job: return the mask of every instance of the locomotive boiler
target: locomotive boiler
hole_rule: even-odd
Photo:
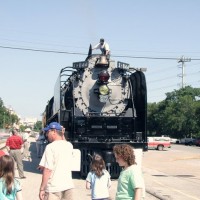
[[[80,150],[80,176],[85,177],[89,171],[90,163],[90,156],[96,153],[100,153],[103,157],[106,163],[106,168],[110,173],[112,178],[118,177],[120,170],[113,156],[112,149],[115,144],[125,143],[130,145],[137,149],[147,150],[147,137],[146,132],[147,110],[147,93],[145,76],[141,69],[132,68],[129,64],[110,59],[108,60],[104,55],[92,54],[90,50],[88,56],[85,61],[75,62],[71,66],[63,68],[60,72],[54,88],[54,95],[49,101],[46,107],[43,118],[44,126],[53,121],[59,122],[65,129],[65,138],[72,143],[75,149]]]

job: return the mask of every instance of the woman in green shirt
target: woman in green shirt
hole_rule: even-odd
[[[118,181],[118,184],[116,196],[116,200],[139,200],[144,199],[145,194],[144,183],[142,172],[140,166],[139,167],[135,161],[135,157],[133,147],[129,145],[125,144],[118,144],[120,145],[115,145],[113,148],[114,156],[115,154],[116,161],[123,169],[120,174]]]

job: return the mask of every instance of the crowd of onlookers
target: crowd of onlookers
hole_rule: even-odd
[[[30,141],[31,129],[29,128],[25,129],[25,132],[21,133],[20,134],[19,129],[15,128],[11,131],[11,135],[7,138],[6,142],[6,146],[2,147],[0,150],[0,200],[22,200],[21,188],[20,183],[18,179],[25,179],[23,161],[27,161],[31,162],[32,160],[30,150],[29,151],[30,145]],[[36,145],[37,155],[40,159],[42,157],[45,147],[45,142],[46,140],[44,136],[44,130],[40,130],[42,131],[36,135]],[[16,164],[19,176],[19,177],[16,178],[15,173],[15,164]]]
[[[74,200],[74,194],[75,190],[73,181],[71,168],[73,153],[73,145],[65,139],[64,134],[65,130],[58,122],[52,122],[39,133],[35,138],[36,141],[37,157],[41,159],[38,167],[42,172],[42,179],[39,191],[39,200]],[[20,183],[18,179],[22,179],[26,178],[24,174],[22,160],[25,159],[31,162],[31,157],[29,149],[30,145],[30,134],[31,130],[27,129],[23,135],[18,134],[18,130],[14,129],[11,136],[7,139],[6,143],[7,153],[3,150],[0,151],[0,200],[23,200]],[[139,200],[144,199],[145,190],[144,187],[144,182],[141,167],[136,162],[133,147],[127,144],[118,144],[113,147],[113,153],[117,162],[122,169],[118,181],[118,185],[115,200],[122,200],[127,199],[134,200]],[[109,200],[109,189],[111,186],[110,174],[106,169],[105,163],[103,157],[99,154],[93,154],[90,166],[90,171],[87,176],[86,181],[86,189],[91,190],[91,200]],[[19,177],[15,178],[14,162],[16,162],[19,175]]]
[[[9,137],[13,135],[13,130],[17,131],[17,135],[21,137],[23,142],[23,145],[21,146],[22,160],[27,161],[32,161],[31,155],[29,150],[30,146],[30,137],[35,137],[36,145],[36,149],[37,157],[40,158],[41,158],[45,149],[45,147],[48,142],[46,138],[45,137],[45,132],[43,128],[40,132],[33,132],[30,128],[26,128],[24,132],[20,132],[19,129],[15,128],[14,129],[7,133],[5,135],[3,138],[4,141],[8,139]],[[8,152],[8,150],[5,145],[4,147],[0,148],[0,155]]]

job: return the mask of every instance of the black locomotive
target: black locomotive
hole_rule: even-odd
[[[112,149],[115,144],[124,143],[130,144],[135,148],[140,148],[146,151],[147,149],[146,123],[147,119],[147,93],[145,76],[141,69],[132,68],[129,64],[107,59],[104,55],[91,54],[91,49],[85,61],[77,62],[73,63],[72,66],[61,69],[54,90],[54,95],[49,101],[44,113],[43,120],[45,126],[53,121],[56,121],[66,128],[65,136],[73,145],[75,149],[79,149],[81,153],[81,166],[80,173],[82,177],[86,176],[89,170],[90,160],[90,156],[96,152],[101,153],[106,163],[106,167],[110,173],[112,178],[118,177],[120,170],[113,156]]]

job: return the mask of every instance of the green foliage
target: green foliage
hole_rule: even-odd
[[[0,128],[11,128],[14,123],[17,124],[19,121],[19,119],[17,115],[13,114],[5,107],[2,99],[0,97]]]
[[[40,131],[42,128],[42,121],[37,121],[35,125],[34,126],[34,130],[36,131]]]
[[[148,123],[148,130],[151,135],[153,135],[156,131],[158,128],[158,107],[156,103],[151,103],[149,104],[148,105],[147,115]]]
[[[171,137],[181,138],[186,137],[192,137],[190,136],[197,137],[200,132],[200,101],[196,98],[200,96],[200,88],[193,88],[189,86],[166,94],[166,99],[156,104],[148,104],[148,130],[150,134],[154,133],[156,135],[168,135]]]

